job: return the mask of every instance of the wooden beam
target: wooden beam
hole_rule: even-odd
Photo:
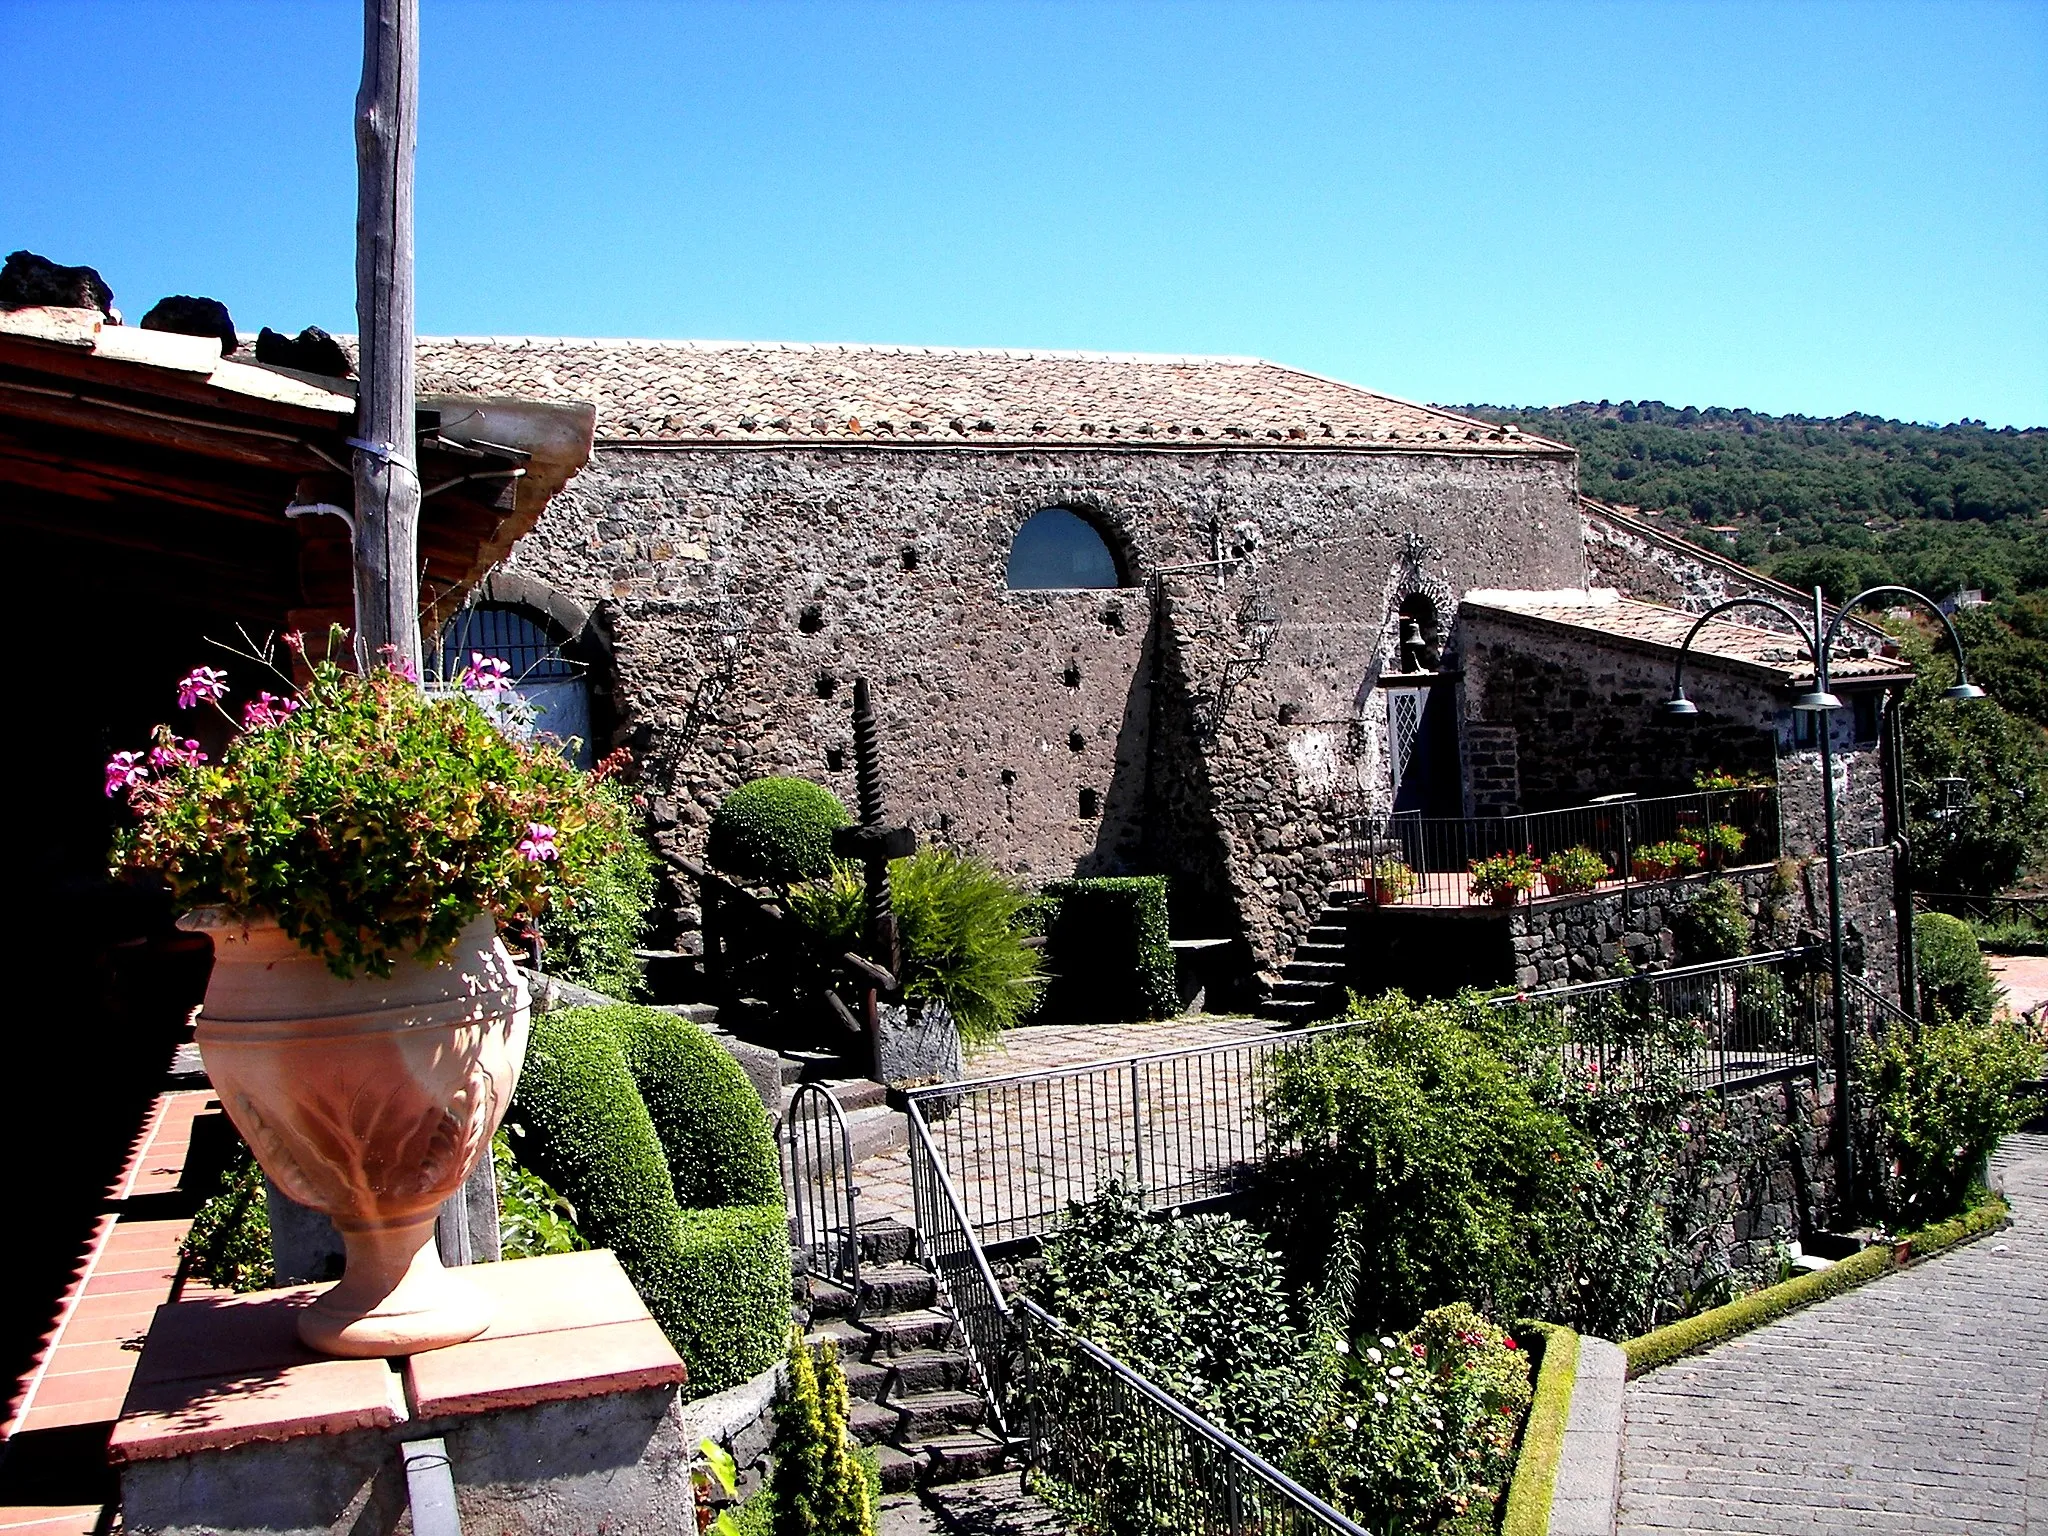
[[[356,104],[358,191],[356,271],[360,355],[355,474],[355,561],[357,633],[365,660],[387,645],[416,671],[420,658],[418,562],[418,525],[421,487],[415,443],[413,197],[417,120],[418,0],[364,0],[365,34],[363,73]]]

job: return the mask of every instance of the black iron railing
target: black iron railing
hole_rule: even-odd
[[[2014,937],[2048,940],[2048,896],[1984,896],[1962,893],[1914,892],[1912,901],[1917,912],[1939,912],[1984,925],[2010,931]]]
[[[1828,1066],[1828,975],[1824,950],[1806,947],[1499,998],[1488,1006],[1527,1011],[1535,1024],[1555,1030],[1564,1063],[1589,1077],[1617,1081],[1663,1079],[1682,1091],[1723,1092],[1794,1074],[1822,1075]]]
[[[1779,842],[1776,791],[1768,786],[1641,799],[1625,797],[1564,809],[1496,817],[1434,818],[1408,814],[1374,815],[1361,802],[1336,808],[1342,830],[1336,849],[1339,891],[1389,905],[1458,906],[1492,904],[1492,898],[1474,882],[1472,866],[1484,860],[1524,854],[1553,868],[1569,852],[1582,867],[1573,880],[1540,873],[1519,901],[1618,888],[1702,869],[1768,863],[1777,857]]]

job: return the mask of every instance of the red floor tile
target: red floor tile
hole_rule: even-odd
[[[99,1506],[37,1506],[0,1507],[0,1531],[9,1536],[88,1536],[97,1528],[102,1511]]]

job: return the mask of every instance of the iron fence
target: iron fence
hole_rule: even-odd
[[[1805,947],[1499,998],[1489,1006],[1525,1011],[1535,1023],[1555,1030],[1563,1063],[1594,1079],[1613,1081],[1663,1080],[1680,1092],[1723,1092],[1794,1074],[1821,1075],[1827,1063],[1828,977],[1823,949]]]
[[[859,1282],[858,1189],[853,1180],[854,1164],[845,1116],[835,1097],[819,1083],[804,1083],[795,1090],[777,1132],[789,1212],[792,1249],[807,1266],[807,1271],[857,1291]]]
[[[990,1246],[1039,1235],[1054,1225],[1072,1203],[1088,1201],[1114,1177],[1138,1187],[1148,1207],[1166,1209],[1229,1193],[1268,1150],[1265,1107],[1274,1056],[1307,1038],[1351,1027],[1341,1024],[1063,1069],[969,1081],[916,1090],[909,1097],[914,1108],[936,1110],[926,1123],[934,1157],[950,1174],[966,1221],[978,1241]]]
[[[1695,849],[1696,868],[1768,863],[1777,856],[1779,844],[1776,790],[1764,786],[1642,799],[1619,797],[1578,807],[1487,818],[1432,818],[1406,813],[1376,817],[1361,803],[1337,807],[1341,830],[1336,849],[1339,891],[1386,905],[1457,906],[1489,904],[1489,896],[1475,890],[1470,868],[1480,860],[1525,853],[1548,865],[1566,851],[1585,850],[1598,857],[1604,876],[1588,868],[1578,881],[1559,881],[1553,890],[1551,874],[1542,874],[1523,900],[1583,892],[1562,888],[1568,883],[1592,890],[1615,890],[1684,872],[1682,865],[1662,861],[1674,844]]]
[[[1916,911],[1944,913],[1971,922],[2013,931],[2018,937],[2030,934],[2036,939],[2048,940],[2048,896],[1982,896],[1965,893],[1914,892],[1912,901]]]

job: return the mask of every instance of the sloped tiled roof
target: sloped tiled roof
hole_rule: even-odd
[[[526,337],[422,338],[417,342],[419,388],[447,393],[506,394],[595,405],[599,441],[852,443],[1323,447],[1442,453],[1569,453],[1557,444],[1256,358],[834,344],[566,339]]]
[[[1488,614],[1565,627],[1666,650],[1675,655],[1699,616],[1684,611],[1621,597],[1608,588],[1581,593],[1489,591],[1467,594],[1463,606]],[[1812,678],[1813,669],[1800,642],[1785,633],[1717,618],[1706,622],[1692,644],[1692,655],[1736,663],[1774,673],[1785,684]],[[1838,639],[1829,665],[1832,677],[1842,679],[1911,678],[1913,669],[1900,658],[1883,656],[1868,646],[1863,637],[1851,632]]]

